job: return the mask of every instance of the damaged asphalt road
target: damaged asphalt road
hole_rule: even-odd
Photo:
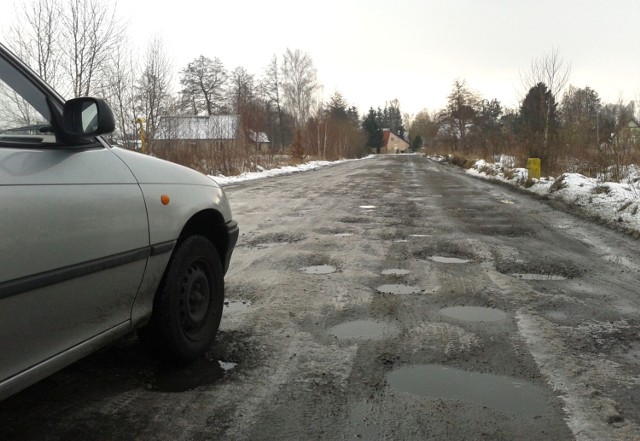
[[[226,280],[227,305],[218,337],[207,358],[188,366],[167,366],[146,356],[133,336],[103,350],[0,403],[0,439],[7,440],[141,439],[168,440],[342,440],[346,439],[389,440],[640,440],[640,267],[637,241],[551,207],[545,202],[472,177],[419,156],[398,155],[348,162],[311,172],[229,186],[225,189],[242,232]]]

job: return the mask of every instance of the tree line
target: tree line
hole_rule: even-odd
[[[361,116],[354,105],[349,105],[340,92],[335,92],[326,103],[319,98],[322,87],[312,60],[308,54],[298,49],[288,49],[281,56],[275,55],[260,75],[254,75],[241,66],[229,70],[219,58],[200,55],[178,71],[178,91],[174,87],[174,69],[160,37],[151,37],[141,56],[134,55],[126,47],[126,27],[106,0],[33,0],[26,2],[7,38],[10,47],[45,80],[65,96],[100,95],[110,102],[117,120],[114,141],[127,148],[143,148],[151,154],[163,118],[178,116],[238,115],[241,135],[232,145],[215,144],[222,150],[212,157],[170,158],[206,172],[238,173],[256,166],[267,158],[284,155],[297,162],[310,157],[329,159],[356,157],[381,151],[383,129],[389,129],[409,142],[413,150],[482,156],[489,159],[499,154],[510,154],[523,162],[529,157],[540,157],[547,172],[577,171],[590,175],[606,172],[620,174],[624,166],[640,159],[640,134],[628,127],[634,120],[636,109],[634,103],[603,103],[594,89],[567,86],[570,69],[555,51],[534,61],[521,78],[527,93],[517,109],[507,109],[496,99],[485,99],[460,79],[455,80],[444,108],[437,111],[424,110],[413,116],[402,113],[399,101],[393,100]],[[270,142],[267,152],[252,147],[251,133],[265,133]]]
[[[551,174],[572,171],[591,176],[602,176],[619,181],[623,176],[625,167],[640,162],[640,131],[637,127],[635,102],[603,103],[597,92],[588,86],[580,88],[569,85],[570,66],[563,62],[556,49],[533,61],[530,70],[521,75],[527,93],[517,109],[506,109],[497,99],[487,100],[470,88],[465,80],[455,79],[445,108],[435,112],[423,111],[412,118],[409,129],[414,145],[423,145],[431,151],[447,152],[468,157],[474,156],[491,159],[501,154],[508,154],[518,159],[519,165],[523,166],[530,157],[541,158],[544,172]]]
[[[310,156],[326,159],[362,156],[365,152],[366,139],[360,127],[359,115],[354,106],[349,106],[338,91],[325,103],[319,98],[321,87],[311,56],[298,49],[288,49],[280,56],[274,55],[259,77],[241,67],[228,69],[219,58],[200,55],[178,71],[179,90],[174,90],[174,68],[160,37],[151,37],[141,57],[131,53],[126,45],[126,28],[117,16],[113,5],[103,0],[33,0],[24,3],[21,11],[7,38],[10,47],[47,82],[66,97],[97,95],[109,100],[116,117],[115,142],[127,148],[142,148],[148,153],[152,153],[162,120],[167,117],[189,116],[238,115],[241,133],[231,146],[226,142],[224,156],[229,158],[241,151],[242,163],[231,172],[241,172],[244,165],[257,164],[257,159],[266,152],[250,150],[248,133],[265,133],[270,141],[269,154],[291,153],[298,161]],[[201,158],[183,158],[186,164],[202,169]],[[215,172],[209,163],[204,171]],[[291,148],[297,139],[297,149]]]

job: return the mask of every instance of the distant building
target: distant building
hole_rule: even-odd
[[[399,153],[405,153],[409,152],[410,148],[409,143],[402,138],[393,133],[390,129],[383,129],[383,139],[382,146],[380,150],[380,154]]]
[[[163,117],[159,122],[153,145],[153,150],[156,155],[162,157],[173,157],[175,153],[184,152],[205,153],[209,150],[251,144],[258,151],[268,150],[270,142],[266,134],[262,132],[257,132],[250,129],[241,130],[239,115],[212,115],[210,116],[173,116]]]

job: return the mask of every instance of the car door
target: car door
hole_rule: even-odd
[[[62,107],[55,94],[10,56],[0,50],[0,382],[53,357],[64,355],[70,349],[89,342],[110,330],[129,327],[131,308],[145,269],[149,243],[147,214],[141,191],[131,171],[106,145],[96,138],[84,145],[66,145],[58,137],[56,111]]]

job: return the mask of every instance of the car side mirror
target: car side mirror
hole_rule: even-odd
[[[70,137],[92,137],[113,132],[115,129],[115,121],[113,113],[109,105],[103,99],[88,97],[69,99],[64,105],[63,112],[63,128],[66,135]]]

